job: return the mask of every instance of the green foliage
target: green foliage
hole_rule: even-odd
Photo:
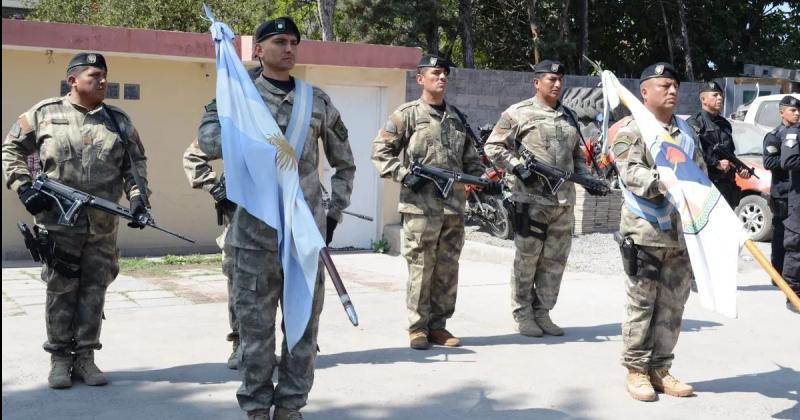
[[[374,252],[383,254],[389,252],[391,247],[389,243],[384,236],[380,240],[376,241],[371,241],[371,246]]]
[[[169,255],[159,258],[122,258],[118,261],[122,271],[135,271],[150,270],[167,266],[178,265],[185,265],[208,264],[217,265],[221,264],[222,258],[222,254],[201,255],[199,254],[177,256],[175,255]]]

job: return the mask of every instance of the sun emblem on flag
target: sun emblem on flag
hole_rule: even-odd
[[[290,144],[286,141],[285,137],[279,134],[273,134],[267,137],[267,142],[276,148],[276,163],[279,169],[284,170],[296,170],[297,166],[297,161],[295,155],[295,151]]]

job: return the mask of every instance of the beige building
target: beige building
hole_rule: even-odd
[[[130,115],[141,135],[147,154],[154,215],[159,225],[195,239],[197,243],[192,245],[151,229],[133,230],[121,223],[119,246],[125,255],[156,255],[168,253],[212,252],[216,250],[214,239],[220,232],[211,200],[207,193],[190,188],[182,169],[182,153],[195,136],[204,105],[215,95],[214,48],[209,34],[202,34],[38,22],[2,19],[2,129],[4,137],[19,115],[39,100],[61,95],[66,63],[78,51],[99,51],[106,56],[109,67],[109,103],[121,107]],[[397,205],[398,185],[379,180],[370,159],[370,143],[390,112],[405,100],[406,70],[415,68],[422,51],[414,48],[302,40],[294,75],[324,89],[341,112],[348,129],[357,167],[352,203],[349,210],[374,217],[374,222],[345,216],[345,222],[338,230],[332,247],[369,247],[371,241],[381,238],[385,224],[398,223]],[[28,258],[16,226],[17,221],[31,222],[32,218],[23,208],[15,193],[3,187],[2,198],[2,260]],[[237,38],[237,46],[246,66],[251,67],[252,36]],[[329,181],[330,169],[323,163],[320,168],[325,183]]]

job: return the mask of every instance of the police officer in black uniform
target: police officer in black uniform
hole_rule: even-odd
[[[735,178],[736,172],[731,162],[721,156],[714,148],[723,149],[731,154],[735,154],[735,147],[732,135],[731,123],[720,114],[724,101],[723,91],[716,82],[711,81],[703,84],[699,94],[702,110],[696,115],[688,119],[688,123],[694,128],[700,141],[704,159],[707,165],[709,177],[733,210],[738,206],[741,196],[741,190],[736,184]],[[738,173],[744,180],[751,176],[743,167]]]
[[[782,272],[784,263],[784,221],[788,215],[788,207],[789,175],[781,166],[781,147],[787,128],[798,122],[797,112],[793,112],[789,105],[792,99],[798,100],[788,95],[781,101],[779,110],[782,122],[764,137],[763,163],[765,168],[772,172],[769,204],[772,214],[773,234],[771,244],[771,262],[776,271]]]
[[[788,215],[784,222],[785,230],[784,244],[785,250],[784,264],[782,273],[784,278],[796,294],[800,297],[800,143],[800,100],[794,97],[786,95],[780,102],[781,114],[785,122],[788,118],[792,124],[782,131],[781,158],[781,167],[788,173],[789,179],[788,204]],[[796,312],[798,310],[787,300],[787,308]]]

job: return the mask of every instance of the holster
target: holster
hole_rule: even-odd
[[[25,223],[18,222],[18,227],[24,239],[25,245],[28,249],[34,262],[41,262],[51,267],[59,273],[69,278],[77,278],[81,276],[80,262],[80,258],[66,253],[57,248],[55,243],[45,228],[34,225],[32,233]]]
[[[620,232],[614,232],[614,239],[618,244],[621,252],[623,268],[627,275],[633,277],[640,277],[656,280],[660,277],[661,264],[656,258],[642,249],[634,243],[633,239],[626,236],[624,238]]]
[[[544,223],[538,222],[530,219],[529,212],[529,203],[513,203],[513,212],[512,223],[515,233],[523,237],[528,237],[532,236],[543,241],[547,239],[547,233],[548,225]],[[532,226],[540,231],[537,232],[531,229]]]

